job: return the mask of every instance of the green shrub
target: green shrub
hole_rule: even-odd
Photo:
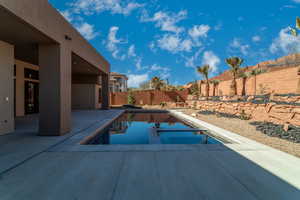
[[[167,106],[167,103],[165,102],[161,102],[160,105],[163,109],[165,106]]]
[[[127,99],[128,100],[128,104],[133,105],[136,103],[135,97],[134,96],[132,92],[129,92]]]

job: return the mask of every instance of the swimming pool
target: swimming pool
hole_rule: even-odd
[[[221,144],[222,142],[206,134],[206,131],[196,129],[184,123],[168,113],[124,113],[110,125],[98,133],[84,144],[91,145],[112,145],[117,144],[121,145],[136,144]]]

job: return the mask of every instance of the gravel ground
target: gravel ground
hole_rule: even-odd
[[[261,143],[296,156],[300,158],[300,143],[294,143],[289,141],[274,137],[270,137],[258,131],[257,131],[255,126],[248,124],[252,121],[247,121],[238,119],[226,118],[222,117],[218,117],[215,115],[204,115],[198,114],[199,119],[207,122],[217,126],[233,132],[245,137],[249,138]],[[189,115],[195,113],[197,113],[197,111],[193,110],[185,110],[184,112]]]

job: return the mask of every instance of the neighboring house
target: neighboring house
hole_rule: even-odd
[[[120,74],[115,72],[111,72],[110,75],[110,79],[109,84],[110,92],[127,92],[127,83],[128,79],[126,75]]]
[[[47,0],[8,0],[6,1],[0,1],[0,18],[3,19],[0,24],[0,135],[13,132],[15,128],[15,117],[30,114],[39,113],[39,135],[56,136],[65,134],[71,131],[72,121],[71,115],[72,109],[96,109],[98,108],[109,109],[109,81],[110,65],[102,55],[94,49],[66,19],[54,8],[49,4]]]

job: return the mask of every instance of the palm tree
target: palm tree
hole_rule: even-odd
[[[221,80],[215,80],[217,79],[209,81],[213,84],[213,96],[216,96],[216,87],[219,85],[220,81]]]
[[[155,78],[154,76],[151,80],[151,87],[155,89],[156,90],[160,90],[165,86],[165,82],[161,79],[160,78],[155,76]]]
[[[202,85],[204,82],[205,81],[201,80],[197,83],[199,83],[199,87],[198,85],[199,91],[199,96],[203,95],[202,94]]]
[[[296,27],[294,28],[290,28],[291,32],[292,35],[296,37],[298,36],[298,30],[300,30],[300,19],[298,16],[296,19]],[[298,83],[296,91],[296,93],[300,94],[300,68],[299,66],[297,73],[297,74],[299,77]]]
[[[297,27],[293,28],[290,27],[291,34],[296,37],[298,36],[298,30],[300,30],[300,19],[298,16],[296,19],[296,26]]]
[[[237,84],[236,79],[240,69],[240,67],[244,61],[242,58],[236,57],[232,57],[227,59],[226,58],[226,62],[231,68],[231,70],[233,77],[232,83],[230,87],[231,87],[231,92],[233,95],[237,95]]]
[[[206,96],[208,99],[209,95],[209,80],[208,78],[210,69],[211,69],[210,65],[204,65],[200,67],[197,67],[197,72],[203,76],[205,77],[206,81]]]
[[[247,79],[251,76],[250,72],[244,72],[240,74],[240,79],[241,77],[243,81],[242,96],[244,96],[246,95],[246,85]]]
[[[252,69],[254,70],[250,71],[250,76],[254,76],[254,95],[256,95],[256,83],[257,75],[261,74],[266,72],[266,70],[259,68],[255,68],[257,69]]]

